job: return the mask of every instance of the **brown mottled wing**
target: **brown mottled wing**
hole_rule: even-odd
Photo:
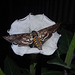
[[[47,27],[47,28],[42,29],[38,31],[38,35],[41,41],[45,41],[49,38],[51,37],[52,33],[54,33],[57,29],[59,27],[60,23],[56,23],[55,25]]]
[[[31,44],[33,41],[33,37],[32,39],[31,33],[27,33],[23,34],[18,34],[6,36],[4,36],[4,39],[11,43],[16,44],[20,46],[23,46]]]

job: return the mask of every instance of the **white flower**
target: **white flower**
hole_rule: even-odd
[[[38,15],[33,15],[29,14],[29,15],[22,19],[14,21],[11,25],[11,27],[9,31],[7,31],[10,35],[14,34],[29,33],[33,31],[33,30],[37,31],[41,29],[45,28],[49,26],[51,26],[55,24],[55,22],[46,17],[44,14],[40,15],[42,14]],[[54,33],[53,33],[52,37],[43,44],[42,49],[42,50],[37,49],[39,48],[31,48],[28,46],[22,46],[20,47],[17,45],[12,44],[11,46],[13,51],[14,51],[15,54],[22,56],[25,54],[35,54],[40,53],[44,55],[49,55],[53,54],[56,50],[57,49],[57,45],[58,39],[59,39],[61,35],[60,35],[56,32]]]

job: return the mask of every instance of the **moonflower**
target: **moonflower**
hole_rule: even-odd
[[[33,30],[38,31],[49,26],[51,26],[55,24],[55,22],[51,20],[43,14],[35,15],[33,15],[29,14],[29,15],[22,19],[17,20],[12,23],[11,26],[10,30],[6,31],[10,34],[8,35],[18,34],[25,33],[29,33],[33,31]],[[42,50],[37,49],[39,48],[31,48],[28,46],[22,46],[20,47],[17,45],[12,44],[11,47],[15,54],[22,56],[25,54],[38,54],[39,53],[45,55],[51,55],[56,51],[57,47],[57,43],[61,35],[60,35],[56,32],[54,32],[51,37],[52,38],[50,38],[43,44],[42,49]]]

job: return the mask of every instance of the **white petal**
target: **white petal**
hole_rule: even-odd
[[[28,52],[26,51],[30,49],[30,47],[28,46],[22,47],[24,46],[20,47],[17,45],[13,45],[11,46],[15,54],[22,56]]]
[[[30,30],[29,23],[29,14],[28,16],[22,19],[14,21],[11,25],[11,26],[10,30],[6,31],[11,35],[12,34],[14,34],[27,33],[29,33],[29,28]]]
[[[52,21],[44,15],[35,15],[37,16],[30,15],[30,27],[32,32],[33,30],[37,31],[41,29],[45,28],[49,26],[51,26],[56,23],[53,21]]]
[[[22,56],[25,54],[36,54],[41,52],[36,48],[31,48],[28,46],[23,46],[19,47],[18,45],[13,45],[11,46],[15,54]]]
[[[38,48],[30,48],[27,52],[26,54],[35,54],[40,53],[40,49],[39,51]]]

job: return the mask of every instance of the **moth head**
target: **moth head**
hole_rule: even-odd
[[[32,35],[34,39],[35,36],[38,36],[38,33],[36,31],[32,31]]]

